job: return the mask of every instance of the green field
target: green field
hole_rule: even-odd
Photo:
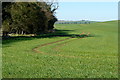
[[[111,21],[107,22],[101,22],[89,24],[56,24],[55,27],[58,30],[54,33],[48,34],[50,35],[54,35],[58,34],[59,36],[41,37],[20,37],[12,39],[11,38],[7,40],[3,40],[3,46],[2,51],[3,49],[2,56],[3,56],[2,73],[3,78],[118,78],[118,22],[116,21]],[[82,38],[78,37],[75,37],[75,35],[78,35],[84,32],[85,34],[90,33],[91,36]],[[61,35],[71,35],[69,36],[60,36]]]

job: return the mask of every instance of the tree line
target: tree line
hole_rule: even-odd
[[[89,24],[97,22],[95,21],[87,21],[83,20],[85,21],[57,21],[56,24]]]
[[[37,35],[42,33],[46,33],[53,29],[54,28],[54,24],[57,20],[56,15],[55,17],[55,12],[58,7],[58,3],[50,2],[3,2],[2,5],[2,26],[3,36],[6,36],[11,33],[20,34],[35,34]]]

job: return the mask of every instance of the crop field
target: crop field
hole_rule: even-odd
[[[3,78],[118,78],[118,22],[116,21],[110,21],[108,22],[100,22],[89,24],[56,24],[55,26],[56,32],[54,33],[44,35],[36,37],[20,37],[10,38],[2,41],[2,62],[3,60],[2,69],[2,74]],[[89,36],[85,36],[83,35],[88,35]]]

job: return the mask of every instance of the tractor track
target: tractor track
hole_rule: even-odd
[[[36,47],[32,49],[34,52],[47,55],[53,56],[57,56],[69,58],[80,58],[76,56],[70,56],[58,54],[52,54],[46,53],[42,51],[39,50],[40,48],[45,46],[50,45],[56,43],[57,43],[71,39],[73,38],[71,37],[69,38],[68,38],[56,41],[48,43],[43,44]],[[78,39],[74,39],[66,42],[61,43],[59,47],[60,47],[67,43],[75,40],[81,39],[83,38],[76,38]],[[55,49],[54,47],[53,51]]]

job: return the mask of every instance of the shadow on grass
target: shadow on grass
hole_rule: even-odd
[[[2,39],[2,44],[6,44],[14,42],[22,41],[27,40],[31,40],[36,38],[40,38],[38,39],[43,38],[47,38],[60,37],[66,37],[77,38],[90,37],[95,37],[93,35],[89,35],[83,34],[82,35],[78,34],[68,34],[68,32],[73,31],[75,30],[55,30],[55,32],[53,33],[41,34],[37,36],[12,36],[5,38],[6,37],[2,38],[3,40]]]

